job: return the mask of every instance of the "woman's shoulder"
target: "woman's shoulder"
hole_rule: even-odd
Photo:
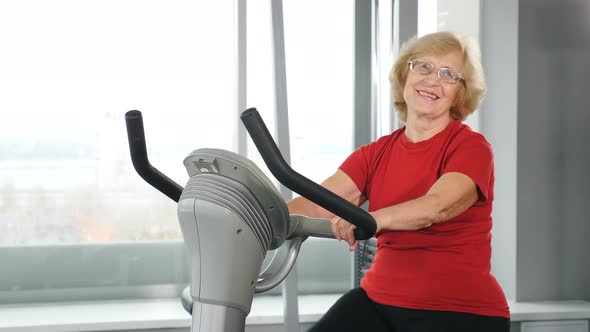
[[[491,149],[491,144],[483,134],[478,132],[474,130],[468,125],[462,122],[459,121],[453,131],[452,137],[453,137],[452,141],[457,144],[478,145],[482,145],[487,147]]]
[[[444,148],[446,159],[462,155],[467,156],[472,159],[477,157],[482,160],[488,160],[493,159],[493,148],[484,135],[474,130],[468,125],[458,121],[459,123],[453,129],[451,134]]]

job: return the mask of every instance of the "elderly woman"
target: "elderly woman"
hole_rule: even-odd
[[[377,222],[377,252],[371,268],[366,273],[359,288],[346,293],[310,331],[381,331],[412,332],[509,331],[509,310],[503,291],[491,273],[491,238],[494,177],[493,155],[490,145],[482,135],[473,131],[461,122],[480,105],[485,93],[479,47],[453,33],[439,32],[411,40],[403,46],[390,75],[395,106],[405,126],[353,152],[332,176],[323,182],[323,186],[356,205],[369,201],[369,212]],[[291,213],[332,219],[332,231],[337,238],[346,241],[352,250],[356,250],[357,242],[354,236],[354,226],[300,196],[288,204]]]

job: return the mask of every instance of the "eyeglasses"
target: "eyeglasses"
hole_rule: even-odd
[[[424,60],[415,59],[408,62],[410,69],[414,72],[423,75],[428,75],[437,68],[431,63]],[[450,68],[444,67],[440,67],[437,71],[438,78],[442,80],[447,83],[454,84],[461,80],[464,80],[462,74]]]

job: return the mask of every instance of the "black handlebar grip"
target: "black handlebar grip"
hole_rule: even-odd
[[[241,119],[268,168],[277,179],[288,188],[351,223],[357,226],[355,230],[355,237],[359,240],[365,240],[370,238],[376,233],[376,221],[369,213],[296,172],[286,163],[272,137],[258,112],[255,108],[251,108],[241,113]]]
[[[140,111],[134,110],[126,112],[125,116],[130,152],[133,165],[138,174],[147,182],[155,188],[176,202],[179,201],[183,188],[151,165],[148,159],[145,138],[142,116]]]

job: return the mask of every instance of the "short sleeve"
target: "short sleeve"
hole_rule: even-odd
[[[402,130],[400,129],[389,135],[380,137],[378,140],[366,145],[362,146],[353,152],[341,165],[339,169],[348,175],[353,181],[361,193],[366,196],[371,185],[370,183],[373,175],[382,157]]]
[[[448,154],[441,172],[441,175],[452,172],[457,172],[468,176],[474,181],[478,188],[480,195],[480,201],[485,201],[493,197],[494,168],[493,159],[493,152],[491,146],[482,135],[473,133],[467,137],[461,142]]]
[[[339,169],[348,175],[354,182],[361,193],[365,194],[370,162],[370,145],[365,145],[354,151],[341,165]]]

